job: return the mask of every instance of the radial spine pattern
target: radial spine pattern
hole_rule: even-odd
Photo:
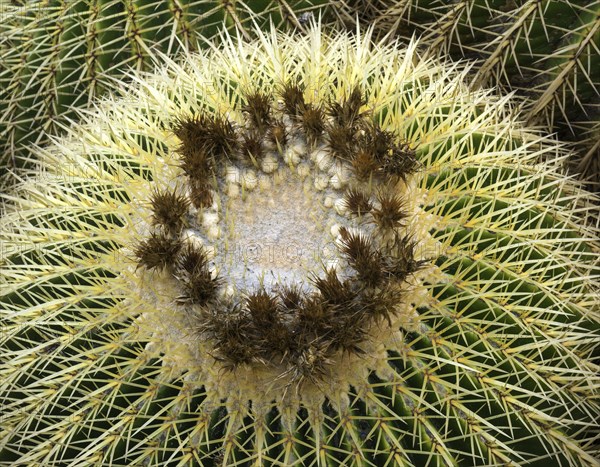
[[[598,436],[598,368],[594,358],[600,336],[598,308],[599,270],[598,230],[589,224],[594,198],[557,170],[558,161],[566,156],[555,142],[522,128],[508,98],[466,86],[467,67],[419,57],[415,42],[406,48],[372,43],[369,34],[326,36],[317,25],[304,34],[259,33],[255,42],[222,34],[219,48],[175,61],[157,53],[153,59],[163,65],[153,73],[135,73],[65,135],[37,152],[38,169],[2,200],[0,280],[0,409],[0,462],[9,465],[540,465],[595,465]]]

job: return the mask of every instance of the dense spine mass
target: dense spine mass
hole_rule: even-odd
[[[595,466],[598,458],[600,290],[598,229],[589,222],[597,199],[558,170],[565,155],[557,142],[521,127],[511,99],[468,87],[469,69],[419,56],[419,45],[375,44],[367,34],[328,36],[314,25],[304,34],[259,34],[258,40],[246,42],[224,35],[221,47],[176,61],[161,56],[164,65],[153,74],[136,74],[135,84],[115,86],[115,93],[52,145],[34,150],[40,170],[2,197],[0,280],[0,462],[8,466],[53,465],[306,465],[375,466],[534,465]],[[321,212],[336,219],[335,246],[343,267],[334,275],[332,267],[307,276],[310,287],[250,288],[236,294],[239,261],[221,262],[228,232],[266,235],[281,225],[307,242]],[[310,343],[330,338],[331,351]],[[292,179],[300,186],[288,198]]]
[[[153,231],[137,245],[135,253],[139,266],[151,271],[166,269],[179,283],[183,293],[176,301],[181,305],[198,305],[193,326],[201,337],[211,340],[217,360],[230,370],[245,365],[272,370],[275,377],[288,379],[287,385],[302,388],[306,382],[319,383],[328,376],[327,366],[335,363],[341,353],[365,354],[364,343],[373,340],[372,329],[397,321],[398,315],[407,321],[412,317],[396,307],[411,290],[405,281],[428,262],[415,259],[415,243],[400,231],[409,215],[404,209],[404,201],[395,188],[399,180],[405,180],[416,171],[415,153],[391,131],[383,130],[369,111],[364,110],[365,100],[359,87],[355,86],[343,99],[329,103],[317,125],[304,96],[304,86],[296,82],[284,82],[276,95],[255,91],[240,94],[245,125],[234,124],[225,117],[202,112],[178,117],[172,129],[181,141],[178,151],[191,202],[173,191],[155,191],[151,198]],[[233,217],[234,206],[219,192],[237,193],[240,187],[237,182],[258,169],[264,193],[275,182],[270,175],[287,165],[285,185],[299,185],[303,171],[309,161],[300,162],[305,150],[291,151],[292,141],[301,149],[307,143],[320,150],[312,153],[319,179],[327,176],[325,185],[316,179],[310,187],[330,185],[339,191],[335,210],[339,213],[349,207],[356,229],[362,224],[372,224],[368,233],[335,224],[340,246],[339,262],[346,264],[345,268],[324,267],[304,272],[303,282],[293,284],[276,282],[262,276],[258,287],[237,292],[237,297],[224,298],[220,292],[228,281],[228,270],[211,273],[210,260],[201,247],[193,243],[181,244],[203,228],[184,222],[191,203],[197,208],[208,208],[215,203],[225,205],[223,218]],[[365,171],[352,164],[360,151],[372,157],[372,170],[368,173],[369,183],[352,182],[349,176]],[[343,129],[345,151],[339,154],[330,135]],[[256,201],[253,194],[255,183],[241,183],[247,205]],[[313,211],[312,224],[324,223],[328,217]],[[226,238],[219,254],[225,256],[231,254]],[[259,147],[252,150],[242,143],[253,139]],[[398,163],[392,168],[385,157],[393,157]],[[253,215],[259,220],[266,214],[253,210]],[[181,240],[184,227],[193,227]],[[197,191],[203,192],[202,203],[198,203]],[[293,262],[285,264],[288,269],[298,268]],[[304,257],[309,250],[304,237]],[[244,226],[233,225],[236,230],[244,230]],[[253,239],[265,244],[265,238]]]

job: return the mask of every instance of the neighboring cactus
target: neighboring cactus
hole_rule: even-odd
[[[78,0],[70,1],[40,0],[27,2],[20,6],[2,4],[0,32],[0,169],[25,166],[32,152],[24,145],[44,143],[47,134],[58,134],[73,115],[72,107],[84,108],[111,85],[112,79],[122,79],[130,69],[152,69],[152,53],[158,51],[174,56],[184,50],[195,50],[224,27],[237,30],[247,37],[255,24],[268,27],[271,21],[278,27],[302,28],[301,22],[303,13],[314,12],[317,17],[321,6],[327,2],[320,0],[289,1],[281,0],[224,1],[218,0],[104,0],[97,2]]]
[[[595,125],[600,118],[600,0],[523,0],[513,1],[499,0],[443,2],[436,0],[410,0],[406,1],[370,0],[366,2],[346,1],[339,14],[344,22],[354,24],[357,14],[365,21],[374,23],[380,32],[409,39],[414,35],[421,37],[432,55],[450,55],[455,58],[480,58],[482,63],[476,70],[474,83],[486,85],[497,85],[514,90],[530,99],[525,105],[525,118],[529,124],[544,124],[552,131],[560,132],[562,139],[576,141],[584,163],[578,167],[600,184],[600,172],[595,171],[594,159],[600,157],[597,143],[600,136]],[[584,156],[591,151],[596,155],[592,158]]]
[[[50,147],[34,151],[40,168],[3,199],[1,272],[0,461],[5,465],[419,465],[596,465],[600,379],[593,359],[600,338],[598,308],[598,230],[587,225],[594,197],[557,171],[558,159],[565,157],[555,142],[521,128],[509,99],[467,88],[468,68],[418,57],[416,45],[373,45],[368,36],[326,35],[313,26],[306,35],[262,34],[251,44],[222,35],[220,48],[176,62],[159,55],[165,66],[152,74],[136,74],[128,90],[99,104]]]

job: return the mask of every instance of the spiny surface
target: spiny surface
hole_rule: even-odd
[[[436,0],[411,0],[405,1],[370,0],[340,2],[338,13],[341,20],[353,27],[357,17],[375,26],[380,32],[410,39],[416,32],[429,53],[434,56],[450,56],[457,58],[479,59],[474,80],[476,84],[499,85],[506,89],[515,90],[524,98],[524,115],[529,124],[543,124],[552,132],[558,132],[563,140],[575,142],[579,155],[571,162],[576,171],[594,182],[596,190],[600,189],[600,141],[598,128],[600,93],[600,0],[521,0],[509,2],[501,0],[443,2]]]
[[[104,102],[54,145],[36,151],[40,169],[5,198],[0,226],[3,249],[1,271],[0,401],[3,417],[0,439],[0,459],[13,465],[138,465],[481,465],[554,463],[560,465],[594,465],[598,438],[598,368],[592,357],[598,349],[598,232],[587,223],[594,197],[558,172],[555,162],[535,163],[563,156],[556,143],[521,129],[509,101],[488,91],[471,91],[464,83],[468,70],[418,57],[415,43],[406,49],[372,44],[367,36],[326,36],[316,27],[306,36],[263,35],[252,44],[224,37],[222,48],[176,63],[168,60],[154,75],[136,75],[130,94]],[[203,364],[215,358],[189,343],[198,338],[183,319],[168,281],[138,264],[134,252],[141,239],[152,238],[157,218],[179,226],[178,218],[152,211],[147,200],[163,198],[155,186],[175,188],[186,170],[206,170],[201,164],[181,165],[181,138],[172,132],[172,121],[203,109],[242,125],[242,92],[255,85],[271,95],[285,82],[302,83],[304,101],[337,110],[329,123],[349,126],[368,111],[377,124],[414,148],[419,170],[398,183],[407,218],[385,214],[395,198],[380,194],[368,199],[352,193],[346,206],[350,212],[374,211],[388,226],[402,222],[433,264],[409,279],[417,292],[396,305],[419,312],[418,324],[401,326],[370,344],[364,361],[347,354],[348,364],[335,365],[335,378],[261,397],[265,375],[256,365],[241,365],[230,372]],[[344,145],[339,127],[327,135],[332,155],[351,162],[357,179],[377,170],[401,170],[402,164],[394,150],[373,158],[386,134],[378,131],[366,144]],[[319,135],[313,111],[301,126]],[[342,105],[354,88],[361,92],[352,105]],[[222,137],[218,147],[226,151],[234,142]],[[360,248],[360,241],[346,240],[342,248]],[[366,133],[345,135],[361,141]],[[355,255],[354,262],[363,264],[365,255]]]
[[[360,110],[365,101],[361,90],[355,86],[339,101],[332,99],[320,116],[321,133],[306,129],[307,118],[314,124],[316,104],[304,100],[304,86],[296,80],[282,82],[279,91],[241,91],[238,96],[244,104],[221,115],[200,108],[177,118],[172,132],[182,141],[177,148],[183,186],[175,188],[157,180],[148,183],[155,186],[150,199],[151,223],[137,229],[141,236],[133,252],[138,260],[130,288],[145,297],[154,295],[155,308],[173,312],[169,327],[190,328],[193,339],[186,340],[170,332],[154,332],[163,341],[168,334],[174,342],[185,342],[195,356],[188,366],[232,370],[232,379],[219,378],[223,393],[238,390],[256,403],[258,399],[279,401],[280,405],[308,400],[306,395],[325,382],[336,381],[341,389],[349,386],[348,374],[359,374],[378,365],[373,359],[382,358],[374,347],[391,340],[402,341],[399,329],[416,330],[416,305],[404,299],[420,292],[412,283],[415,275],[427,262],[416,249],[432,238],[428,235],[415,242],[405,224],[418,213],[405,208],[406,180],[417,168],[414,152],[391,131],[383,130],[370,111]],[[348,149],[357,144],[362,154],[372,158],[368,181],[350,180],[357,156]],[[363,196],[362,216],[347,210],[351,197]],[[341,130],[345,133],[342,158],[331,136]],[[162,315],[146,316],[157,330],[163,328]],[[205,381],[211,376],[201,373],[197,379]],[[390,165],[389,154],[395,155],[396,163]],[[151,274],[136,274],[140,267]]]
[[[72,108],[84,108],[113,85],[112,79],[124,79],[129,69],[146,70],[154,68],[153,56],[158,51],[173,57],[184,51],[193,51],[209,45],[208,39],[215,38],[221,29],[236,31],[248,38],[255,24],[266,28],[271,23],[283,29],[303,29],[303,15],[311,14],[316,17],[325,2],[316,0],[301,1],[269,0],[236,1],[204,0],[145,1],[131,0],[69,1],[39,0],[24,2],[3,2],[0,6],[0,62],[0,167],[21,167],[31,162],[32,152],[24,145],[45,143],[47,134],[60,134],[69,118],[75,117]]]

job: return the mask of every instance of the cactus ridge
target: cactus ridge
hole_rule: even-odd
[[[118,89],[46,148],[35,149],[39,167],[3,198],[0,236],[4,250],[0,267],[0,346],[1,464],[6,465],[251,465],[539,465],[596,465],[598,434],[598,372],[600,253],[598,230],[590,221],[597,199],[557,169],[567,153],[552,139],[521,127],[511,98],[468,88],[469,67],[421,57],[416,42],[404,48],[372,42],[369,33],[326,35],[315,25],[304,35],[258,33],[256,42],[222,35],[220,47],[175,61],[155,52],[155,59],[165,65],[152,73],[134,73],[128,90]],[[428,265],[412,275],[412,290],[397,306],[419,316],[416,325],[399,326],[389,339],[374,342],[373,353],[334,368],[336,377],[282,392],[258,383],[265,376],[253,365],[227,370],[198,350],[207,348],[175,301],[168,272],[140,269],[133,251],[151,232],[158,215],[147,206],[168,188],[181,187],[186,174],[177,155],[182,149],[182,134],[173,134],[174,121],[204,111],[229,119],[233,128],[245,127],[248,109],[243,98],[255,84],[267,95],[280,93],[285,82],[302,84],[304,103],[336,110],[328,125],[365,115],[412,147],[419,168],[385,189],[402,198],[407,216],[397,229],[410,229],[418,259],[428,258]],[[325,149],[307,149],[316,164],[336,152],[326,142]],[[347,105],[350,91],[359,87],[365,99]],[[361,205],[383,209],[382,195]],[[283,125],[286,129],[303,127],[292,119]],[[290,140],[276,150],[289,155]],[[223,156],[233,145],[215,150]]]

